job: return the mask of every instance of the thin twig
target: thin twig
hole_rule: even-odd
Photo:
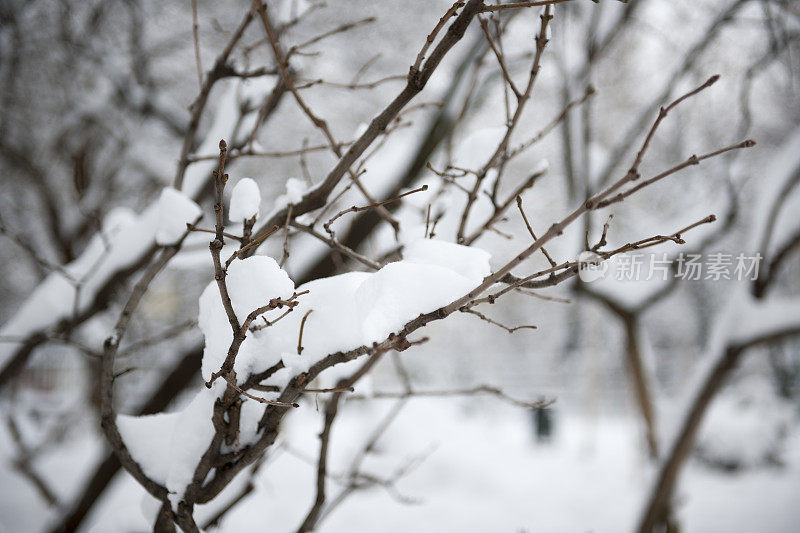
[[[524,1],[484,6],[481,11],[484,12],[495,12],[505,10],[526,8],[544,6],[548,6],[568,2],[573,0],[533,0],[529,1]],[[619,0],[623,2],[627,0]]]
[[[297,352],[298,355],[301,355],[303,350],[302,343],[303,334],[306,321],[309,315],[312,313],[313,309],[309,309],[304,315],[301,320],[298,339]]]
[[[268,232],[264,233],[257,238],[252,240],[246,245],[234,251],[225,263],[226,269],[235,258],[240,257],[244,257],[244,254],[248,252],[252,248],[257,246],[267,238],[274,233],[278,231],[281,228],[277,225],[272,228]]]
[[[516,203],[523,219],[527,229],[533,240],[536,241],[537,238],[528,220],[523,208],[522,203],[522,198],[518,195],[516,198]],[[548,261],[552,267],[555,267],[557,263],[551,257],[544,247],[542,247],[542,251]]]
[[[279,265],[282,269],[289,256],[288,243],[289,232],[289,228],[292,218],[292,207],[293,206],[289,205],[286,221],[284,225],[283,252]]]
[[[514,114],[506,127],[505,133],[495,150],[483,167],[477,174],[475,182],[468,196],[466,204],[462,212],[456,236],[457,242],[461,244],[465,243],[465,234],[470,213],[489,170],[498,164],[502,165],[508,160],[505,156],[511,136],[519,122],[527,103],[530,99],[541,67],[541,62],[544,51],[549,41],[546,36],[549,24],[552,19],[551,7],[548,3],[541,17],[540,29],[535,39],[535,50],[525,90],[518,95],[516,108]],[[498,189],[502,172],[498,171],[493,190],[492,199],[494,200]]]
[[[410,70],[412,74],[419,72],[423,60],[427,51],[435,40],[436,36],[449,19],[457,15],[457,10],[465,5],[464,1],[458,0],[450,7],[440,19],[434,28],[428,35],[424,44],[420,50],[413,65]]]
[[[612,197],[603,200],[597,203],[597,209],[619,202],[643,188],[648,186],[685,168],[691,166],[696,165],[705,160],[722,154],[734,150],[750,148],[756,145],[755,141],[751,139],[746,140],[699,156],[695,155],[690,156],[687,160],[647,180],[645,180],[627,190]]]
[[[348,247],[343,244],[333,236],[326,236],[320,233],[311,226],[292,221],[290,225],[295,228],[306,233],[327,244],[331,249],[339,252],[359,262],[373,270],[378,270],[382,267],[380,264]]]
[[[194,46],[195,55],[198,79],[199,86],[202,91],[203,87],[203,71],[199,40],[199,34],[198,11],[197,0],[191,0],[192,18],[193,25],[192,26]]]
[[[534,325],[525,325],[514,327],[510,327],[503,324],[494,320],[489,318],[483,314],[473,309],[465,307],[460,310],[465,313],[471,314],[480,318],[480,319],[505,330],[509,333],[513,333],[521,329],[539,329]]]
[[[342,216],[349,213],[354,213],[368,210],[376,207],[385,205],[396,201],[404,197],[418,192],[427,191],[429,186],[427,184],[418,188],[401,194],[395,197],[368,205],[364,206],[353,206],[338,213],[326,222],[323,226],[330,234],[330,227],[333,222]]]
[[[514,398],[503,392],[500,388],[488,385],[482,385],[471,388],[435,390],[421,390],[415,389],[410,392],[390,392],[378,391],[374,392],[368,396],[356,395],[349,396],[348,399],[362,401],[376,399],[392,399],[422,397],[427,398],[438,397],[469,396],[483,394],[493,395],[502,400],[516,406],[526,408],[535,409],[546,408],[554,404],[553,400],[548,400],[542,399],[535,401],[525,401]]]
[[[241,394],[259,403],[281,407],[287,407],[298,408],[299,404],[295,403],[283,402],[267,400],[267,399],[253,395],[244,390],[237,385],[233,377],[228,374],[225,378],[229,386]]]
[[[509,87],[517,99],[521,98],[522,94],[514,83],[504,61],[502,52],[497,47],[490,33],[486,20],[480,16],[479,18],[480,26],[497,60],[504,78]]]

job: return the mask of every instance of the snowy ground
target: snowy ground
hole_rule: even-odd
[[[397,483],[397,491],[416,502],[404,505],[380,487],[355,494],[323,523],[320,531],[531,531],[632,531],[654,471],[644,456],[634,419],[604,417],[593,419],[563,416],[556,421],[554,439],[548,444],[534,444],[528,414],[486,398],[477,409],[475,401],[412,400],[380,442],[376,454],[363,464],[371,472],[384,475],[419,455],[429,454],[421,465]],[[786,468],[765,467],[732,474],[713,470],[698,461],[691,461],[680,488],[679,517],[687,532],[724,531],[796,532],[800,517],[796,499],[800,491],[800,433],[795,427],[786,442]],[[315,453],[320,422],[312,404],[306,404],[294,414],[282,437],[292,450],[277,453],[262,469],[254,492],[222,523],[222,532],[291,531],[300,523],[313,498],[314,467],[303,456]],[[0,476],[0,532],[40,531],[52,515],[45,510],[27,483],[4,467]],[[151,507],[139,487],[127,477],[120,476],[99,510],[91,518],[93,532],[150,530],[141,509]],[[392,403],[383,401],[368,405],[351,402],[334,429],[333,472],[342,472]],[[64,448],[38,466],[63,495],[72,491],[91,454],[97,453],[97,440],[86,441]],[[327,491],[335,498],[340,486],[331,482]],[[198,517],[210,516],[215,509],[198,509]],[[3,456],[7,458],[7,436],[3,436]]]

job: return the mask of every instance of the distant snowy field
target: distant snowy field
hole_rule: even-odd
[[[564,416],[556,418],[554,439],[548,444],[535,444],[529,414],[486,397],[466,400],[418,399],[410,402],[364,463],[365,471],[385,477],[417,456],[428,455],[424,462],[395,485],[398,492],[416,503],[402,504],[381,487],[355,493],[321,524],[320,531],[440,532],[445,531],[506,532],[616,532],[633,530],[654,472],[643,452],[635,419],[601,417],[593,419]],[[785,442],[785,468],[762,467],[731,474],[712,469],[695,459],[689,462],[678,494],[680,522],[686,532],[794,532],[800,525],[800,432],[794,425]],[[310,463],[318,447],[319,416],[311,402],[306,402],[290,417],[281,437],[284,444],[263,466],[251,494],[223,522],[217,531],[246,532],[294,531],[311,505],[316,466]],[[117,476],[113,489],[91,518],[88,532],[150,531],[152,520],[144,518],[154,503],[130,477]],[[380,419],[393,406],[389,400],[349,403],[333,429],[332,472],[343,474]],[[28,484],[5,468],[0,479],[0,532],[44,531],[51,515]],[[98,436],[63,447],[37,466],[63,495],[74,493],[79,474],[87,471],[87,463],[98,451]],[[212,508],[197,510],[201,523],[235,494],[246,479],[243,475]],[[8,459],[10,447],[6,433],[0,439],[3,461]],[[327,488],[332,499],[341,487],[332,481]]]

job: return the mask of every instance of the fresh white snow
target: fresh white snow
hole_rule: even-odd
[[[121,435],[133,458],[150,478],[166,487],[170,493],[170,498],[175,506],[183,497],[186,488],[191,482],[196,468],[216,432],[212,422],[213,404],[225,388],[221,382],[210,389],[202,387],[188,405],[178,412],[137,417],[122,415],[117,416],[117,424]]]
[[[235,368],[239,380],[245,380],[248,374],[263,371],[282,360],[299,373],[326,355],[381,341],[421,313],[432,311],[462,296],[480,283],[489,272],[489,254],[481,250],[433,240],[421,240],[407,245],[405,260],[386,265],[376,273],[355,272],[313,281],[297,288],[297,293],[308,292],[299,296],[296,308],[287,316],[269,327],[249,333],[236,358]],[[227,283],[233,306],[240,323],[252,311],[266,304],[272,298],[289,298],[295,289],[287,274],[271,258],[256,256],[247,259],[234,261],[228,270]],[[206,340],[203,362],[203,375],[206,380],[221,367],[232,339],[232,333],[223,308],[216,282],[210,282],[200,298],[199,326]],[[308,311],[312,311],[305,321],[302,354],[295,357],[301,321]],[[277,308],[264,317],[271,321],[285,310]],[[283,375],[273,377],[268,383],[286,379]],[[264,324],[259,318],[254,325]]]
[[[259,187],[253,179],[249,178],[241,178],[233,188],[230,202],[229,219],[234,222],[240,222],[243,220],[248,220],[258,215],[261,198]]]
[[[172,245],[179,241],[187,231],[187,223],[194,223],[201,216],[202,211],[198,204],[179,191],[171,187],[164,187],[158,201],[158,222],[155,237],[156,243],[163,246]]]

